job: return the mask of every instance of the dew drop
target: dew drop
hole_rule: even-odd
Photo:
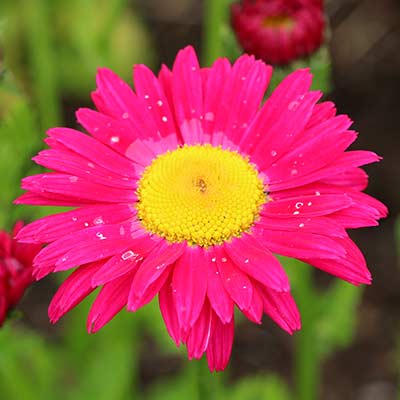
[[[105,125],[109,128],[111,127],[111,123],[109,122]]]
[[[70,176],[69,179],[70,182],[73,183],[77,182],[78,181],[78,177],[76,176]]]
[[[74,222],[78,220],[78,218],[76,217],[72,217],[72,221],[74,221]]]
[[[131,258],[135,256],[136,254],[131,250],[129,250],[127,251],[121,255],[121,259],[124,260],[130,259]]]
[[[168,120],[169,119],[165,116],[161,116],[163,117],[161,118],[163,122],[167,122]]]
[[[225,263],[227,262],[227,258],[226,257],[222,257],[221,260],[224,264]]]
[[[121,139],[117,136],[112,136],[110,139],[111,143],[118,143],[120,140]]]
[[[270,150],[272,151],[270,153],[272,157],[275,157],[277,154],[278,153],[274,150]]]
[[[247,80],[246,79],[246,76],[242,76],[241,79],[243,81]]]
[[[300,213],[300,211],[295,211],[294,210],[293,215],[299,215]]]
[[[152,108],[152,106],[150,105],[147,107],[150,111]]]
[[[156,266],[156,270],[159,270],[165,267],[165,263],[161,263],[163,264],[160,264]]]
[[[306,225],[304,223],[300,223],[299,226],[301,228],[302,228]]]
[[[311,200],[310,202],[307,203],[308,206],[311,206],[312,204]]]
[[[214,257],[212,258],[211,259],[212,262],[216,262],[216,257]]]
[[[98,132],[99,131],[99,127],[94,127],[93,131],[96,132]]]
[[[208,121],[213,121],[215,117],[214,114],[215,113],[209,112],[208,111],[205,115],[205,120]]]
[[[243,284],[242,289],[247,289],[247,287],[248,286],[244,285]]]
[[[293,102],[289,103],[288,108],[290,111],[295,111],[298,107],[300,103],[297,101],[291,101]]]
[[[102,234],[104,233],[98,232],[97,231],[96,236],[101,240],[105,240],[106,238],[107,237]]]
[[[162,100],[158,100],[157,103],[157,104],[160,108],[163,104]]]
[[[293,169],[292,168],[291,173],[292,176],[297,175],[298,171],[297,169]]]
[[[95,168],[95,166],[92,162],[88,162],[87,166],[88,164],[88,167],[93,168]]]
[[[85,227],[88,227],[89,225],[88,221],[87,223],[86,221],[84,224]]]
[[[315,194],[316,196],[320,196],[322,194],[318,191],[316,191]]]
[[[93,222],[95,225],[104,224],[104,221],[102,217],[100,216],[98,217],[93,220]]]
[[[150,96],[147,94],[145,95],[144,96],[145,99],[149,99]]]
[[[121,236],[123,236],[125,233],[125,229],[122,225],[119,230]]]
[[[249,259],[247,257],[244,261],[245,264],[249,263]]]
[[[300,209],[304,204],[303,202],[297,202],[295,205],[295,207],[296,209]]]

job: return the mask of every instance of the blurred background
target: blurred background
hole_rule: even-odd
[[[224,373],[209,375],[204,362],[187,362],[184,350],[175,348],[168,336],[155,303],[134,315],[126,313],[118,316],[99,333],[89,336],[85,330],[85,320],[90,300],[79,306],[54,327],[48,322],[47,307],[61,279],[49,278],[35,284],[25,296],[19,309],[0,331],[0,399],[7,399],[109,399],[214,399],[310,399],[306,387],[313,387],[318,399],[335,400],[399,399],[400,345],[400,260],[400,223],[395,223],[400,211],[399,191],[400,185],[400,2],[396,0],[326,0],[325,5],[329,25],[326,48],[330,53],[332,81],[327,97],[336,103],[339,112],[349,114],[360,136],[353,148],[377,151],[384,158],[380,164],[367,167],[370,183],[367,192],[383,201],[390,208],[390,215],[379,227],[353,231],[351,235],[365,254],[374,278],[373,286],[365,288],[354,288],[315,271],[309,297],[321,305],[313,317],[303,322],[303,331],[307,330],[307,341],[302,331],[291,338],[267,319],[259,327],[241,318],[237,324],[232,357],[229,367]],[[157,71],[162,62],[170,66],[178,50],[188,44],[193,44],[200,54],[204,48],[205,7],[210,3],[194,0],[1,0],[0,6],[0,228],[9,230],[18,217],[30,221],[53,211],[47,208],[15,207],[10,202],[20,194],[19,181],[23,176],[41,171],[29,159],[44,146],[42,142],[46,128],[58,125],[76,127],[74,112],[78,107],[91,106],[90,91],[94,89],[96,67],[108,66],[130,82],[133,63],[145,63]],[[302,289],[301,277],[287,261],[287,267],[300,298]],[[221,25],[219,35],[228,42],[234,40],[229,25]],[[302,302],[301,311],[312,306]]]

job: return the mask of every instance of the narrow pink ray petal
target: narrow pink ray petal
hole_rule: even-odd
[[[186,144],[191,144],[202,143],[202,132],[201,119],[203,116],[203,99],[201,75],[198,60],[195,51],[190,45],[179,52],[176,58],[173,66],[172,89],[175,114],[177,124],[180,128],[181,134]]]
[[[188,331],[193,325],[202,310],[205,299],[207,287],[207,265],[205,261],[204,253],[203,249],[197,246],[188,246],[183,254],[177,261],[174,267],[172,282],[173,295],[180,325],[184,331]]]
[[[35,274],[41,269],[51,266],[57,271],[67,270],[77,265],[100,260],[123,251],[130,245],[134,231],[140,228],[135,223],[129,222],[124,224],[96,226],[69,234],[45,247],[34,259]],[[76,243],[80,243],[80,247],[76,249]]]
[[[114,173],[118,175],[134,178],[137,176],[137,171],[135,170],[136,164],[97,140],[87,135],[75,130],[66,128],[53,128],[47,131],[48,136],[60,143],[70,150]]]
[[[266,229],[278,231],[297,232],[302,231],[300,232],[314,233],[322,235],[337,237],[344,237],[347,235],[343,227],[330,218],[328,217],[304,217],[288,216],[288,218],[278,218],[261,216],[260,220],[256,222],[256,226]]]
[[[207,296],[212,307],[223,323],[227,323],[230,322],[233,316],[234,304],[223,285],[219,271],[216,264],[216,253],[212,250],[205,255],[205,266],[207,269]]]
[[[322,102],[318,104],[316,104],[313,110],[312,115],[308,122],[305,129],[309,129],[313,127],[322,123],[323,122],[332,118],[336,115],[336,108],[333,102],[327,101],[326,102]]]
[[[74,198],[67,196],[58,195],[51,193],[41,193],[41,194],[30,192],[26,192],[13,201],[13,204],[24,204],[42,206],[57,206],[76,207],[85,206],[94,203],[89,200],[85,200]]]
[[[155,156],[155,152],[151,148],[147,147],[144,140],[140,139],[142,133],[136,131],[136,129],[130,125],[124,120],[117,120],[104,114],[85,108],[81,108],[76,112],[77,120],[92,136],[104,144],[142,166],[147,166]],[[138,148],[138,142],[142,144],[140,153],[135,153],[130,150],[133,144]],[[141,172],[140,166],[137,166],[137,171]]]
[[[317,181],[325,179],[338,174],[347,170],[353,168],[379,161],[380,157],[373,152],[365,151],[348,151],[344,153],[333,162],[325,167],[316,171],[300,177],[293,176],[291,180],[286,182],[269,184],[269,190],[273,192],[275,191],[287,189],[305,185]]]
[[[164,270],[182,256],[187,248],[186,242],[169,244],[169,243],[162,239],[159,245],[155,247],[142,263],[135,276],[133,281],[129,296],[128,308],[137,301],[135,300],[142,298],[151,284],[160,277]]]
[[[159,302],[160,310],[168,332],[171,337],[174,341],[177,346],[179,346],[181,339],[181,327],[180,327],[177,313],[173,296],[172,285],[172,279],[170,278],[164,285],[160,290],[159,295]]]
[[[225,369],[228,363],[232,349],[234,334],[234,319],[232,318],[231,322],[224,324],[222,322],[215,313],[213,313],[211,333],[206,353],[209,369],[212,371],[221,371]]]
[[[252,301],[250,307],[246,310],[242,310],[243,314],[251,321],[257,324],[261,324],[262,322],[263,308],[263,299],[260,293],[257,282],[252,281],[253,287],[253,296]]]
[[[302,196],[296,196],[279,200],[274,200],[274,194],[272,194],[273,201],[270,201],[265,204],[261,212],[265,217],[282,218],[287,218],[292,216],[297,217],[314,217],[327,215],[339,210],[350,207],[353,203],[352,199],[345,194],[329,194],[323,195],[319,194]]]
[[[124,204],[114,204],[112,205],[95,205],[88,207],[84,207],[62,213],[51,215],[37,220],[32,223],[25,226],[18,232],[17,239],[22,242],[31,243],[46,243],[51,242],[71,233],[79,231],[86,228],[100,225],[121,223],[131,218],[135,217],[136,209],[132,206]]]
[[[223,93],[224,87],[227,83],[226,78],[230,72],[231,67],[229,62],[226,58],[221,58],[216,61],[208,71],[206,81],[203,76],[204,90],[204,116],[203,120],[204,142],[212,143],[212,134],[216,132],[215,126],[216,124],[216,115],[218,112],[219,107],[225,107],[223,102],[221,102],[221,93]],[[218,134],[219,139],[222,139],[222,135]]]
[[[92,276],[102,265],[103,261],[84,265],[76,269],[61,285],[54,296],[48,308],[48,313],[51,323],[55,323],[64,315],[78,304],[94,290],[94,288],[91,283]]]
[[[345,256],[346,252],[339,242],[339,238],[332,238],[325,236],[303,232],[298,232],[295,236],[292,232],[276,231],[265,229],[259,230],[261,231],[255,230],[254,236],[259,236],[259,240],[274,253],[290,257],[299,258],[320,257],[332,259],[336,259]]]
[[[73,175],[57,173],[45,173],[23,178],[21,186],[23,189],[38,193],[41,195],[48,194],[64,195],[72,198],[76,198],[80,201],[94,201],[98,203],[106,202],[111,203],[130,203],[138,201],[134,190],[106,186],[93,182],[87,178],[83,178]]]
[[[93,286],[98,286],[104,284],[137,268],[140,263],[160,242],[160,240],[155,240],[149,237],[148,233],[144,231],[137,231],[135,237],[129,242],[129,247],[121,253],[114,256],[97,271],[97,273],[93,275],[92,282]]]
[[[212,311],[210,306],[206,300],[201,311],[188,336],[187,341],[188,359],[200,359],[206,350],[208,345],[211,333],[212,321]]]
[[[351,131],[346,131],[348,123],[343,122],[343,126],[339,129],[336,125],[329,126],[328,122],[333,121],[331,120],[324,123],[326,126],[323,133],[305,141],[299,141],[293,150],[283,156],[276,162],[271,165],[266,172],[268,176],[268,183],[273,184],[291,180],[293,176],[303,176],[320,169],[338,158],[344,151],[356,138],[356,133]],[[348,118],[341,118],[345,120]]]
[[[225,242],[224,247],[230,259],[243,271],[254,279],[271,288],[277,291],[290,291],[290,286],[288,278],[284,270],[279,262],[268,249],[261,245],[261,243],[251,235],[245,233],[239,238],[234,238],[229,242]]]
[[[322,183],[330,185],[346,186],[350,187],[354,190],[362,191],[367,187],[368,183],[368,177],[367,173],[363,170],[359,168],[352,168],[335,175],[327,178],[322,181]]]
[[[272,68],[266,65],[261,61],[256,61],[253,56],[242,55],[235,63],[229,72],[214,68],[210,72],[209,86],[213,83],[214,87],[208,87],[208,93],[213,92],[213,96],[219,96],[219,100],[214,109],[210,111],[215,117],[214,132],[224,132],[223,136],[213,136],[212,142],[214,145],[225,144],[217,139],[229,138],[229,143],[233,142],[238,143],[247,128],[249,121],[251,121],[257,111],[264,94],[272,73]],[[212,78],[216,73],[220,73],[219,80]],[[225,81],[222,88],[220,84]]]
[[[234,263],[228,256],[223,247],[215,247],[215,260],[223,285],[228,293],[241,310],[250,308],[253,295],[252,286],[251,282],[247,275],[240,269]]]
[[[160,133],[164,140],[165,150],[170,150],[176,148],[178,144],[178,140],[177,136],[178,128],[175,123],[174,116],[170,108],[166,96],[160,83],[149,68],[144,65],[136,65],[134,68],[134,78],[137,95],[142,98]]]
[[[103,287],[97,296],[89,312],[87,323],[87,331],[90,333],[95,333],[111,320],[116,314],[120,312],[127,302],[129,291],[132,279],[132,275],[129,274],[117,279],[103,286]]]
[[[290,293],[275,292],[275,291],[269,289],[261,291],[264,305],[264,312],[272,318],[279,326],[290,334],[301,328],[300,315],[295,302]]]
[[[107,170],[97,164],[79,156],[72,152],[51,149],[42,151],[36,156],[31,159],[40,165],[58,172],[65,173],[82,178],[91,180],[94,183],[112,187],[130,189],[135,188],[137,178],[130,178],[121,176]]]

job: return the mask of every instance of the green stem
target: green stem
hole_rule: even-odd
[[[24,8],[26,12],[25,19],[27,30],[28,50],[30,67],[32,72],[33,87],[35,102],[38,106],[41,129],[46,129],[52,126],[59,124],[61,114],[57,87],[56,64],[51,41],[52,33],[50,30],[51,25],[49,15],[49,2],[42,0],[29,0],[24,3]]]
[[[315,345],[315,329],[316,315],[314,306],[317,299],[313,286],[312,273],[312,269],[310,268],[303,268],[301,277],[296,288],[299,294],[298,298],[299,306],[302,318],[302,330],[296,334],[297,338],[295,353],[295,370],[296,392],[295,398],[299,400],[316,400],[318,397],[318,393],[320,378],[320,364],[321,360]]]
[[[227,22],[229,14],[229,1],[225,0],[204,0],[204,11],[203,42],[203,65],[208,66],[214,62],[216,58],[223,56],[223,44],[221,40],[221,30]]]

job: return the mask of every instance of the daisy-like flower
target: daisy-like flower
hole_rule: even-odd
[[[50,147],[34,158],[37,163],[55,171],[25,178],[21,186],[28,191],[15,202],[22,204],[69,206],[76,209],[40,219],[23,228],[17,236],[22,242],[49,243],[34,260],[34,274],[38,280],[53,272],[75,269],[56,293],[49,307],[50,320],[54,323],[96,288],[101,287],[89,313],[87,324],[88,332],[96,332],[124,308],[134,312],[158,295],[160,309],[168,331],[176,344],[186,343],[189,358],[199,358],[206,352],[210,370],[223,370],[229,360],[234,334],[234,306],[238,307],[250,320],[260,324],[264,312],[289,333],[301,328],[299,314],[290,292],[289,281],[274,253],[297,258],[355,284],[370,283],[371,278],[362,255],[344,229],[375,225],[387,212],[380,202],[361,192],[367,186],[367,176],[359,166],[380,160],[376,154],[368,151],[344,151],[357,138],[348,116],[337,115],[331,102],[318,103],[321,92],[310,91],[311,75],[307,70],[300,70],[288,76],[264,104],[260,106],[273,69],[245,54],[232,65],[225,59],[218,59],[211,68],[200,68],[193,48],[188,47],[180,51],[171,71],[163,65],[157,78],[145,65],[134,67],[135,92],[109,69],[99,69],[93,99],[98,110],[79,109],[76,118],[90,135],[68,128],[50,128],[46,142]]]
[[[0,230],[0,326],[2,326],[7,316],[8,312],[18,304],[28,286],[33,282],[32,270],[32,263],[34,258],[40,250],[42,246],[37,244],[20,244],[12,238],[19,232],[23,225],[23,221],[18,221],[13,228],[11,235],[5,231]]]
[[[232,5],[231,14],[232,26],[239,42],[245,51],[269,63],[276,65],[285,65],[297,59],[311,54],[320,47],[323,41],[325,24],[323,12],[322,1],[312,0],[245,0]]]

